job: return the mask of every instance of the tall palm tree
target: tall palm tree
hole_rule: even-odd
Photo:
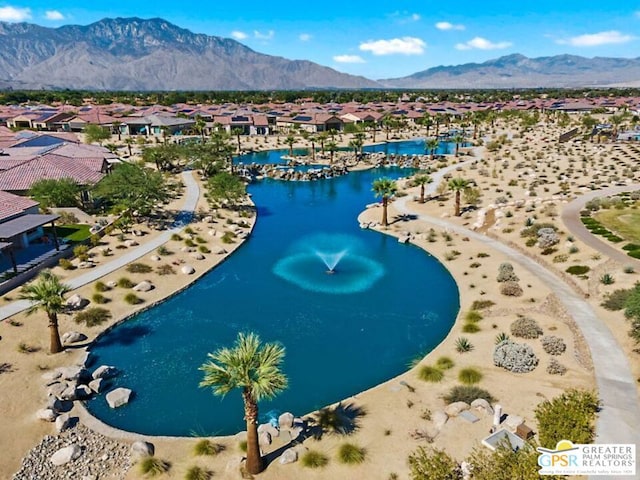
[[[257,474],[264,470],[265,465],[259,449],[257,428],[258,424],[258,404],[260,400],[272,398],[287,388],[288,382],[287,378],[280,369],[285,353],[284,347],[277,343],[262,343],[258,335],[251,333],[239,333],[234,346],[230,348],[225,347],[208,354],[209,360],[201,366],[200,370],[204,371],[204,378],[200,383],[200,387],[211,387],[214,395],[224,396],[236,388],[241,388],[244,405],[244,414],[247,430],[247,453],[246,468],[249,474]]]
[[[426,149],[430,152],[431,158],[432,161],[439,146],[439,142],[436,136],[432,138],[428,138],[425,143]]]
[[[195,117],[195,120],[194,129],[201,137],[202,142],[204,143],[204,135],[206,126],[206,122],[198,113]]]
[[[127,137],[124,142],[128,149],[129,156],[131,157],[132,155],[132,145],[134,142],[132,138],[131,137]]]
[[[329,136],[327,132],[322,132],[318,134],[318,142],[320,143],[322,156],[323,155],[325,154],[325,142],[328,140]]]
[[[452,140],[455,144],[455,156],[457,157],[459,153],[459,148],[462,143],[464,143],[465,137],[461,134],[455,134],[457,135],[453,136]]]
[[[333,164],[334,158],[334,153],[338,150],[338,146],[336,142],[332,141],[327,143],[326,148],[330,153],[330,164]]]
[[[309,135],[308,139],[311,144],[311,151],[312,161],[315,162],[315,156],[316,152],[315,143],[317,139],[316,135]]]
[[[241,136],[244,132],[245,131],[241,128],[236,127],[231,130],[231,134],[236,136],[238,153],[239,155],[241,152]]]
[[[388,201],[397,191],[397,185],[396,181],[384,177],[375,180],[372,185],[372,190],[375,194],[376,197],[381,197],[383,209],[382,218],[382,225],[386,227],[388,224]]]
[[[62,343],[60,338],[57,315],[65,310],[64,295],[72,289],[69,286],[60,282],[59,278],[48,270],[44,270],[40,274],[35,282],[21,288],[20,298],[33,302],[26,312],[28,316],[40,310],[44,311],[47,315],[49,320],[50,344],[50,353],[55,354],[63,351]]]
[[[296,138],[292,135],[288,135],[285,140],[285,143],[289,145],[289,156],[293,157],[293,145],[295,144],[296,140]]]
[[[425,185],[430,183],[434,180],[428,175],[424,174],[419,174],[414,177],[414,182],[416,185],[420,185],[421,188],[420,193],[420,203],[425,203]]]
[[[470,182],[467,180],[459,177],[451,179],[448,183],[449,188],[455,192],[455,205],[454,216],[461,216],[460,201],[461,192],[469,188]]]
[[[122,124],[122,122],[120,121],[113,121],[112,123],[112,127],[115,131],[115,132],[118,136],[118,141],[121,141],[121,132],[122,134],[120,127]]]

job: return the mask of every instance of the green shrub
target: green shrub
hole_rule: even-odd
[[[198,235],[195,239],[196,242],[200,244],[205,244],[207,243],[206,239],[203,238],[199,236]]]
[[[65,270],[72,270],[76,268],[69,259],[63,258],[61,258],[58,263],[60,267],[64,269]]]
[[[455,364],[451,358],[445,356],[441,356],[436,362],[436,367],[440,369],[441,370],[447,370],[453,368]]]
[[[210,249],[204,245],[200,245],[198,248],[198,251],[201,253],[206,254],[211,253]]]
[[[440,382],[444,377],[443,373],[440,369],[427,365],[425,365],[420,367],[418,371],[418,376],[421,380],[434,383]]]
[[[171,235],[170,239],[174,241],[181,241],[182,239],[183,238],[179,235],[175,233]]]
[[[611,274],[607,273],[606,273],[602,275],[599,280],[604,285],[610,285],[616,282],[614,278]]]
[[[346,464],[359,464],[365,461],[366,455],[366,450],[363,448],[351,443],[344,443],[339,447],[338,452],[338,459],[341,463]]]
[[[171,254],[172,253],[166,246],[162,245],[161,246],[157,248],[156,252],[161,256],[166,256]]]
[[[635,250],[628,252],[627,255],[633,258],[640,259],[640,250]]]
[[[185,474],[185,480],[208,480],[212,478],[213,474],[212,472],[198,466],[191,466]]]
[[[225,449],[224,445],[212,442],[207,439],[202,439],[197,442],[194,446],[194,455],[200,456],[205,455],[212,456],[216,455],[221,452]]]
[[[156,458],[152,456],[147,456],[142,459],[139,464],[139,470],[143,475],[147,475],[153,477],[162,474],[166,472],[170,469],[170,463]]]
[[[537,422],[540,445],[554,447],[560,440],[569,439],[575,443],[584,444],[593,443],[595,436],[594,424],[599,406],[599,400],[595,392],[571,389],[553,399],[542,402],[535,408],[535,415]]]
[[[630,243],[626,245],[621,248],[626,251],[640,250],[640,245],[632,243]]]
[[[239,442],[238,446],[239,450],[246,453],[247,449],[247,441],[245,440],[243,440]]]
[[[429,448],[419,447],[415,452],[411,453],[408,459],[411,472],[411,478],[414,480],[458,480],[462,478],[462,473],[460,467],[456,461],[443,450]]]
[[[470,367],[462,369],[459,373],[458,378],[460,382],[466,385],[470,385],[475,384],[480,382],[483,377],[482,373],[476,369]]]
[[[496,303],[490,300],[476,300],[472,303],[471,308],[471,310],[480,310],[484,309],[489,308],[494,305]]]
[[[480,331],[481,329],[476,323],[472,323],[468,322],[470,323],[465,323],[462,328],[462,332],[465,333],[476,333]]]
[[[465,317],[465,321],[469,322],[470,323],[475,323],[481,320],[482,320],[483,317],[481,313],[475,310],[471,310],[466,313]]]
[[[124,300],[127,304],[131,305],[135,305],[139,304],[143,302],[143,299],[142,299],[132,292],[129,293],[124,296]]]
[[[86,261],[88,259],[88,255],[89,247],[85,245],[79,245],[73,248],[73,255],[77,258],[82,261]]]
[[[195,247],[196,245],[194,241],[190,239],[185,239],[184,242],[187,247]]]
[[[601,305],[606,309],[612,311],[622,310],[625,306],[625,304],[630,295],[632,291],[631,289],[618,289],[606,295],[605,299]]]
[[[74,319],[77,324],[84,323],[87,327],[91,327],[100,325],[109,320],[112,316],[110,311],[104,308],[98,307],[93,307],[85,310],[81,312],[77,313]]]
[[[459,353],[463,353],[472,351],[474,347],[469,340],[465,337],[460,337],[455,341],[456,351]]]
[[[91,298],[94,303],[99,304],[104,304],[109,302],[109,298],[106,297],[100,293],[94,293]]]
[[[494,342],[496,345],[502,342],[510,339],[510,336],[504,332],[500,332],[495,338],[495,342]]]
[[[631,274],[635,273],[635,267],[630,265],[628,265],[623,268],[623,272],[626,274]]]
[[[104,292],[109,290],[110,289],[105,283],[101,281],[97,281],[94,285],[94,290],[97,292]]]
[[[486,400],[490,403],[495,402],[495,398],[487,391],[477,386],[463,385],[454,386],[443,398],[446,403],[449,404],[461,401],[471,404],[476,399],[481,398]]]
[[[136,285],[131,281],[131,280],[126,277],[121,277],[117,282],[118,287],[123,288],[131,288]]]
[[[146,264],[140,263],[132,263],[126,266],[126,271],[130,273],[139,273],[144,274],[149,273],[152,271],[152,267]]]
[[[324,454],[315,450],[309,450],[304,453],[301,459],[302,465],[309,468],[321,468],[327,465],[330,459]]]
[[[574,265],[569,267],[565,270],[565,271],[570,274],[575,275],[583,275],[590,271],[590,267],[582,265]]]
[[[501,284],[500,289],[501,294],[508,296],[518,297],[523,295],[523,290],[521,286],[517,282],[513,281],[508,281]]]
[[[226,244],[229,244],[234,243],[234,240],[236,236],[233,232],[228,231],[226,232],[225,232],[221,238],[222,242]]]

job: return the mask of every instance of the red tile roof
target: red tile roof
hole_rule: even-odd
[[[7,220],[23,213],[27,210],[31,208],[39,205],[39,203],[30,199],[30,198],[18,196],[4,191],[0,191],[0,222]]]

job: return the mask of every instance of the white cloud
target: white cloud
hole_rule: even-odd
[[[623,34],[618,31],[606,31],[597,33],[581,35],[566,39],[560,39],[555,42],[562,45],[568,45],[576,47],[590,47],[611,44],[617,44],[626,43],[635,39],[635,37],[631,35],[627,35]]]
[[[23,8],[8,6],[0,7],[0,21],[11,22],[20,22],[31,19],[32,17],[30,8]]]
[[[299,40],[304,42],[309,41],[312,37],[312,35],[307,33],[303,33],[299,35]]]
[[[256,39],[263,40],[270,40],[274,38],[275,33],[273,30],[269,30],[269,31],[265,33],[255,30],[254,32],[254,36]]]
[[[346,55],[337,55],[333,57],[333,60],[338,63],[366,63],[364,59],[363,59],[358,55],[348,55],[344,54]]]
[[[417,22],[421,20],[421,15],[417,13],[410,13],[407,11],[396,11],[388,15],[391,18],[396,22],[400,24],[405,24],[410,23]]]
[[[237,31],[232,31],[231,34],[232,37],[238,40],[244,40],[249,36],[244,32],[240,31],[236,30]]]
[[[49,10],[45,12],[45,17],[47,20],[56,21],[60,21],[65,19],[65,16],[60,12],[56,10]]]
[[[386,40],[378,40],[365,42],[361,43],[359,47],[361,51],[368,51],[375,55],[388,55],[393,54],[418,55],[424,53],[427,44],[421,39],[413,37],[403,37]]]
[[[435,25],[436,28],[443,31],[456,30],[465,30],[465,26],[461,24],[453,24],[449,22],[445,21],[440,21],[442,22],[437,22]]]
[[[456,49],[461,50],[469,50],[474,49],[487,50],[504,49],[512,46],[512,42],[506,42],[506,41],[494,43],[484,38],[480,37],[476,37],[471,40],[465,43],[460,43],[455,46]]]

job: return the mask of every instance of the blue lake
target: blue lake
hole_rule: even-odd
[[[283,182],[268,180],[249,186],[258,210],[258,220],[250,239],[226,261],[188,289],[157,306],[138,315],[101,337],[91,349],[93,365],[112,364],[122,371],[112,384],[133,389],[136,395],[129,405],[112,411],[102,395],[86,403],[91,412],[106,423],[125,430],[154,435],[199,435],[232,434],[244,429],[242,401],[238,391],[222,399],[198,387],[203,373],[197,369],[207,358],[207,353],[232,344],[239,331],[256,331],[264,341],[280,341],[287,348],[284,369],[290,381],[290,388],[272,401],[259,404],[262,420],[285,410],[301,415],[361,392],[405,371],[409,360],[432,349],[448,334],[460,306],[457,286],[444,266],[418,247],[398,243],[393,237],[358,228],[357,217],[366,204],[375,201],[371,188],[372,180],[384,176],[396,178],[408,174],[406,170],[390,168],[351,173],[342,177],[312,182]],[[328,275],[323,258],[333,263],[339,256],[334,275]]]

